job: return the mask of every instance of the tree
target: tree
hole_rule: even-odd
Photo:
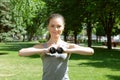
[[[105,36],[106,35],[103,27],[101,27],[103,26],[98,23],[95,28],[96,28],[96,31],[97,41],[100,41],[101,40],[101,36]]]
[[[12,14],[11,10],[10,1],[9,0],[7,1],[2,0],[0,3],[0,42],[3,41],[12,41],[13,39],[11,38],[13,38],[15,33],[18,32],[19,32],[20,29],[16,27],[13,21],[12,20]]]
[[[116,0],[117,1],[112,0],[108,1],[104,1],[98,0],[100,1],[96,1],[98,15],[100,22],[103,26],[106,34],[107,36],[107,45],[108,49],[111,49],[112,48],[111,44],[111,40],[112,30],[116,22],[115,23],[115,19],[119,17],[120,13],[119,15],[119,11],[120,7],[119,9],[120,3],[120,1]]]
[[[88,1],[83,1],[83,5],[82,5],[84,10],[82,14],[83,14],[84,18],[84,24],[85,22],[87,27],[86,31],[87,29],[88,43],[88,47],[91,47],[92,43],[92,36],[91,38],[92,30],[93,26],[91,26],[95,23],[96,23],[97,20],[96,17],[95,13],[96,7],[95,1],[91,0],[86,0]]]
[[[47,10],[45,6],[45,3],[41,0],[11,0],[12,7],[13,7],[12,9],[13,13],[13,17],[12,17],[14,21],[18,27],[21,26],[23,27],[25,31],[27,31],[27,33],[26,33],[29,41],[31,41],[33,37],[37,32],[37,30],[42,26],[40,26],[44,21],[44,19],[46,15],[46,10]],[[22,35],[25,36],[25,34]]]
[[[116,35],[120,34],[120,21],[119,17],[117,18],[116,18],[115,22],[116,22],[112,30],[112,34],[113,36]]]

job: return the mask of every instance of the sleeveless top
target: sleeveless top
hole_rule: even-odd
[[[57,53],[51,54],[46,54],[42,56],[41,57],[43,65],[43,71],[42,80],[69,80],[68,73],[68,61],[70,57],[70,54],[66,53],[64,53],[60,54],[56,52]],[[63,47],[64,47],[68,48],[65,46],[67,46],[66,42],[65,44],[60,45]],[[45,48],[47,48],[47,44],[45,42],[44,47]]]

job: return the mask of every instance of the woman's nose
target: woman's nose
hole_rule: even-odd
[[[56,26],[55,28],[56,32],[58,29]]]

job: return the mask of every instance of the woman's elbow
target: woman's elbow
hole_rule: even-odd
[[[94,53],[94,49],[91,48],[90,53],[90,55],[93,55]]]
[[[18,55],[20,56],[24,56],[23,53],[23,49],[21,49],[20,51],[19,49]]]

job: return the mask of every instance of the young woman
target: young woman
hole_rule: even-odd
[[[40,55],[43,63],[43,75],[42,80],[69,80],[68,71],[68,61],[71,54],[72,53],[74,53],[82,55],[93,55],[94,51],[92,48],[87,47],[83,47],[72,43],[68,43],[62,40],[61,37],[60,37],[63,31],[65,26],[64,17],[62,15],[58,14],[53,14],[49,17],[48,22],[48,27],[47,27],[50,34],[50,38],[46,43],[42,44],[38,44],[32,47],[28,48],[24,48],[19,51],[19,55],[22,56],[28,56],[36,54]]]

